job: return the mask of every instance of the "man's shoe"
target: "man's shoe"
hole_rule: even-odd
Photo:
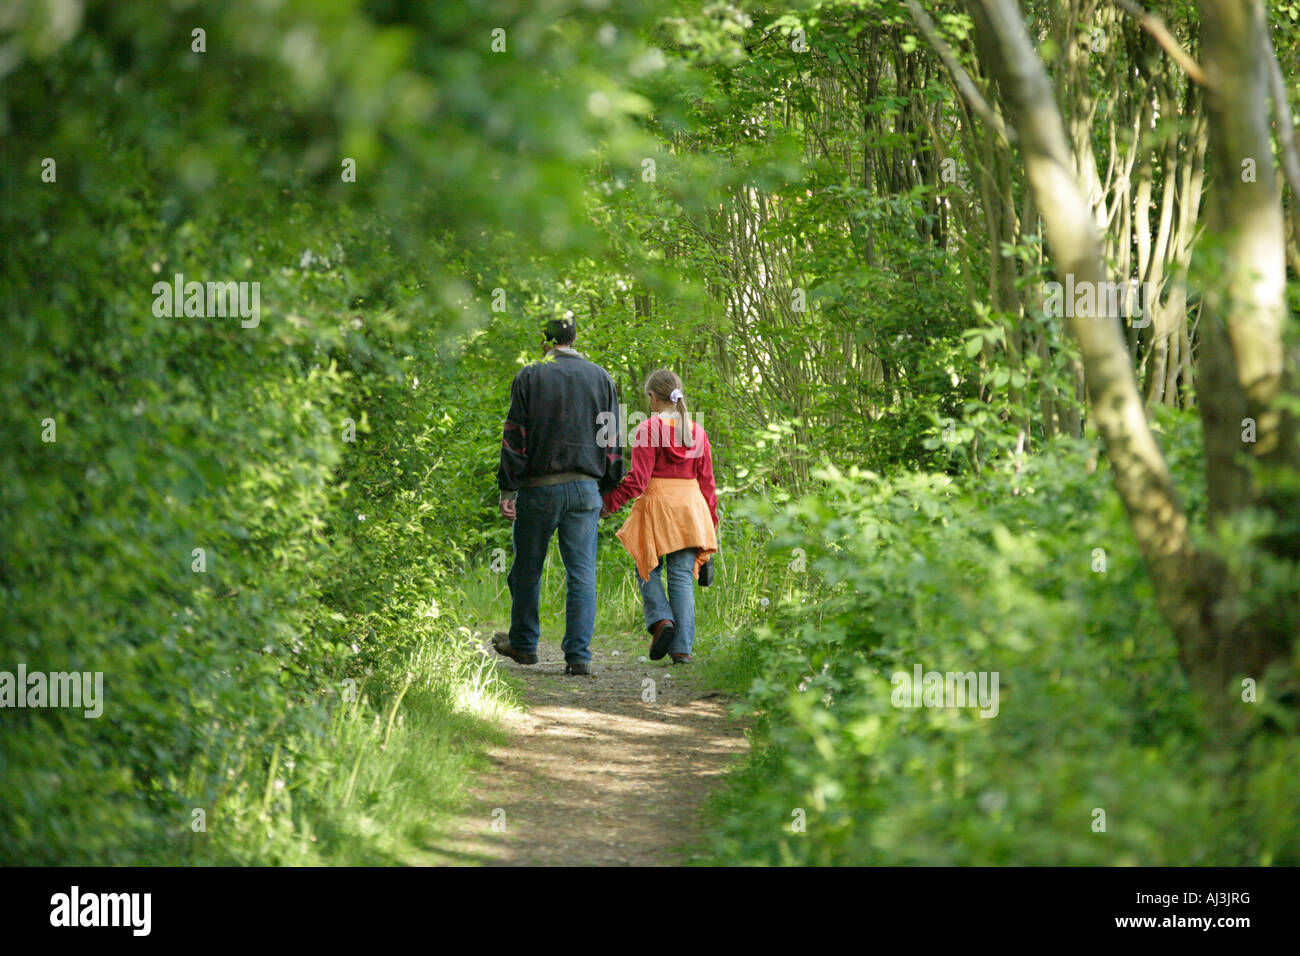
[[[566,663],[565,674],[572,676],[590,676],[591,672],[587,663]]]
[[[652,640],[648,656],[652,660],[658,660],[663,658],[676,635],[675,626],[672,621],[665,619],[658,622],[651,628]]]
[[[678,653],[673,653],[671,656],[674,664],[692,664],[693,660],[690,654]]]
[[[492,642],[492,647],[500,654],[510,658],[521,664],[528,665],[536,664],[538,660],[537,654],[527,654],[516,649],[510,644],[508,633],[504,632],[495,632]]]

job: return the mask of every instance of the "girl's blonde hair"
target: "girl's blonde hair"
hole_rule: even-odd
[[[693,436],[684,395],[681,395],[682,381],[675,373],[666,368],[660,368],[649,374],[645,384],[645,391],[648,396],[653,396],[663,403],[674,404],[679,416],[681,437],[685,447],[693,447]],[[675,390],[681,397],[674,403],[671,396]]]

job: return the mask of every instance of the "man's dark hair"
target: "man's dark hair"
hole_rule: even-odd
[[[553,319],[544,323],[542,331],[546,340],[557,345],[572,345],[576,338],[577,330],[576,319]]]

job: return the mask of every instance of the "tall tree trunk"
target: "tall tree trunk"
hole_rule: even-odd
[[[1085,370],[1090,413],[1102,437],[1117,489],[1155,585],[1160,608],[1177,636],[1181,660],[1192,681],[1204,692],[1221,703],[1226,681],[1234,671],[1229,638],[1231,622],[1220,617],[1219,586],[1224,576],[1212,572],[1213,561],[1202,560],[1191,544],[1186,515],[1147,420],[1127,348],[1116,318],[1076,314],[1067,324],[1078,343]],[[1050,80],[1026,32],[1021,12],[1014,0],[969,0],[982,60],[990,64],[1016,128],[1030,186],[1036,194],[1049,243],[1056,257],[1058,276],[1098,287],[1109,278],[1103,256],[1102,240],[1084,186],[1079,182],[1067,135]]]
[[[1213,399],[1200,401],[1205,433],[1210,514],[1213,523],[1252,503],[1251,476],[1244,463],[1245,452],[1266,455],[1277,449],[1282,420],[1274,404],[1283,383],[1282,329],[1285,313],[1285,240],[1279,179],[1274,171],[1268,109],[1269,89],[1267,65],[1261,53],[1266,22],[1262,0],[1201,0],[1203,60],[1211,86],[1206,96],[1212,180],[1208,227],[1218,240],[1208,271],[1213,278],[1204,296],[1200,328],[1202,343],[1199,369],[1203,392]],[[1253,449],[1242,443],[1243,418],[1257,422],[1257,441]]]
[[[1285,233],[1269,133],[1266,22],[1262,0],[1200,0],[1213,194],[1208,281],[1201,307],[1199,397],[1205,429],[1212,532],[1236,510],[1259,505],[1273,513],[1278,531],[1263,543],[1277,556],[1300,558],[1300,499],[1294,487],[1300,464],[1295,418],[1286,409],[1300,394],[1296,357],[1284,352],[1285,292]],[[1228,706],[1227,681],[1243,675],[1261,678],[1272,664],[1286,664],[1296,635],[1290,632],[1291,609],[1271,607],[1245,593],[1249,576],[1233,576],[1215,549],[1199,551],[1191,545],[1186,518],[1148,424],[1116,319],[1075,315],[1068,327],[1081,346],[1091,413],[1113,466],[1115,484],[1154,582],[1160,606],[1177,637],[1181,664],[1219,714]],[[1038,197],[1045,229],[1062,277],[1097,284],[1106,278],[1102,243],[1047,74],[1033,50],[1016,0],[969,0],[982,57],[990,64],[1017,130],[1030,186]],[[1242,418],[1254,418],[1259,441],[1243,446]],[[1266,480],[1256,485],[1242,453],[1255,454]],[[1188,344],[1182,329],[1174,329],[1180,337],[1175,356],[1180,367]],[[1295,595],[1272,583],[1270,595]]]

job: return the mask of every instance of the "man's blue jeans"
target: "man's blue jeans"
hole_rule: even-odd
[[[668,650],[672,654],[691,654],[695,634],[694,589],[695,582],[693,569],[698,549],[688,548],[668,554],[650,573],[648,581],[642,582],[637,578],[643,599],[645,623],[648,630],[658,621],[666,619],[673,621],[676,635]],[[666,599],[660,573],[666,564],[667,594]]]
[[[596,608],[596,586],[597,528],[602,502],[596,480],[567,482],[555,485],[519,489],[513,531],[514,558],[508,578],[512,599],[510,645],[523,653],[536,654],[540,634],[539,615],[540,581],[551,538],[558,528],[560,554],[566,570],[566,632],[561,646],[567,663],[589,663]]]

